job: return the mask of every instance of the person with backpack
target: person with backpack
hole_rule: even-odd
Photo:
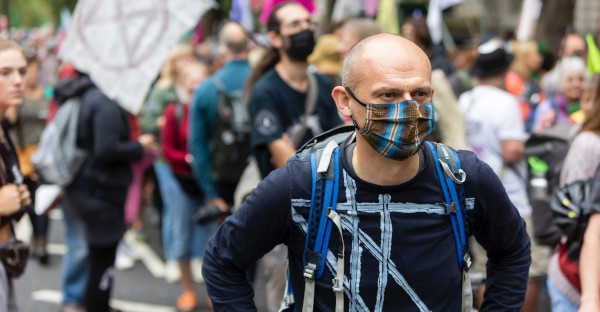
[[[17,242],[14,234],[13,221],[18,220],[23,214],[24,210],[31,202],[31,197],[26,185],[24,184],[14,146],[8,132],[8,124],[3,121],[0,133],[0,258],[0,311],[13,312],[19,311],[13,279],[22,273],[27,262],[28,254],[20,252],[28,252],[28,246],[23,245],[24,248],[13,248],[14,252],[22,257],[15,262],[14,256],[10,256],[11,247],[16,247]],[[0,119],[4,118],[8,108],[22,105],[25,84],[24,79],[27,63],[22,49],[14,40],[0,39],[0,81]],[[15,269],[20,269],[18,273]]]
[[[248,79],[245,92],[250,95],[248,105],[251,117],[251,149],[262,178],[267,177],[272,171],[285,165],[288,158],[295,153],[298,148],[312,137],[340,125],[342,121],[337,113],[330,93],[334,86],[330,78],[324,75],[308,71],[308,57],[313,51],[315,44],[315,25],[309,12],[303,4],[297,1],[283,1],[274,6],[266,24],[271,45]],[[264,266],[267,280],[266,291],[269,312],[276,311],[285,289],[286,246],[278,245],[260,261]]]
[[[189,142],[190,152],[194,160],[192,164],[194,176],[204,195],[204,207],[210,207],[217,206],[222,212],[227,212],[234,201],[233,197],[234,191],[250,154],[249,138],[250,130],[249,114],[243,96],[244,84],[251,71],[248,61],[249,43],[249,37],[242,25],[235,22],[229,22],[223,26],[219,34],[219,48],[225,63],[222,68],[209,78],[203,81],[195,92],[190,117],[190,138]]]
[[[244,279],[244,270],[274,246],[282,242],[288,246],[290,296],[286,297],[286,303],[294,302],[296,311],[471,311],[469,273],[470,262],[467,239],[472,233],[489,253],[487,288],[481,311],[518,311],[524,300],[530,256],[530,243],[522,220],[493,171],[471,152],[453,150],[440,144],[426,144],[422,140],[432,129],[434,116],[430,78],[431,69],[427,56],[413,43],[397,35],[383,34],[367,38],[353,47],[344,58],[343,85],[334,88],[332,95],[341,114],[352,118],[355,129],[345,134],[343,139],[325,141],[326,147],[307,157],[290,160],[287,166],[276,170],[263,180],[236,212],[224,222],[207,245],[203,270],[209,295],[216,311],[234,310],[238,311],[255,310],[252,288]],[[308,145],[320,142],[315,137]]]
[[[164,117],[165,123],[161,133],[162,151],[165,158],[168,162],[177,182],[167,189],[173,210],[172,236],[173,256],[178,262],[181,273],[180,283],[183,289],[183,293],[178,299],[176,304],[179,311],[191,311],[197,307],[197,300],[193,285],[191,261],[201,262],[204,245],[214,230],[211,224],[200,225],[193,222],[192,215],[203,202],[203,194],[193,176],[191,166],[193,158],[189,151],[188,140],[190,133],[189,119],[190,103],[194,92],[197,87],[209,74],[208,68],[204,63],[192,62],[183,69],[175,83],[180,101],[169,104],[165,110]],[[193,251],[199,250],[199,254]]]
[[[53,121],[57,119],[64,105],[72,105],[78,108],[76,135],[76,146],[87,154],[81,166],[74,174],[74,179],[64,187],[62,200],[65,208],[85,237],[88,253],[83,274],[88,274],[83,303],[87,312],[101,312],[114,311],[109,305],[114,269],[115,256],[118,243],[125,231],[124,208],[128,189],[131,182],[130,164],[141,159],[143,153],[157,149],[153,135],[141,135],[137,141],[130,141],[129,128],[127,116],[119,104],[110,99],[99,90],[87,75],[80,73],[75,77],[65,79],[56,84],[55,97],[59,108]]]
[[[562,240],[557,251],[550,260],[547,284],[552,304],[553,311],[577,311],[579,306],[579,311],[600,311],[600,267],[599,262],[600,212],[598,199],[581,198],[580,202],[591,202],[592,212],[583,236],[583,241],[570,241],[578,238],[570,237]],[[587,82],[595,81],[595,92],[582,97],[582,105],[586,118],[580,130],[573,140],[563,164],[560,176],[559,186],[564,187],[572,183],[589,179],[597,175],[600,161],[600,75],[596,75]],[[571,251],[576,248],[581,248],[581,252]],[[591,186],[597,189],[600,185]]]

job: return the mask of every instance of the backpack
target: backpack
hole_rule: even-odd
[[[250,117],[248,110],[244,102],[243,90],[227,91],[224,85],[216,76],[212,78],[218,90],[217,113],[217,119],[213,139],[214,146],[213,153],[213,179],[220,182],[233,183],[238,182],[247,164],[247,160],[250,155],[250,132],[251,128]]]
[[[559,243],[562,233],[554,221],[554,216],[551,211],[549,199],[558,187],[561,169],[569,147],[569,134],[570,130],[573,125],[570,121],[565,121],[557,125],[540,133],[534,133],[526,140],[525,145],[524,154],[528,161],[527,190],[529,201],[532,207],[532,217],[534,228],[534,237],[537,243],[554,247]],[[536,189],[539,185],[538,180],[544,182],[540,188]]]
[[[344,311],[343,285],[344,277],[344,255],[345,249],[340,218],[336,211],[340,167],[339,162],[339,147],[349,136],[355,135],[354,126],[343,126],[323,133],[309,141],[292,156],[289,160],[300,159],[310,156],[312,177],[312,191],[307,233],[303,255],[305,286],[303,311],[313,311],[314,305],[315,280],[321,278],[324,272],[327,251],[333,225],[337,228],[341,244],[337,256],[337,273],[332,282],[336,300],[336,312]],[[445,145],[438,143],[425,142],[439,162],[436,162],[437,173],[446,202],[446,213],[450,218],[453,230],[456,246],[459,268],[462,272],[463,311],[472,311],[472,291],[468,271],[471,265],[468,241],[469,235],[463,183],[466,177],[465,172],[461,169],[459,160],[455,151]],[[280,312],[285,311],[295,311],[295,301],[288,271],[288,279],[286,285],[286,292],[281,302]]]
[[[562,234],[567,238],[565,244],[568,258],[578,263],[580,253],[583,242],[584,235],[590,216],[596,212],[600,212],[597,205],[600,205],[600,165],[596,170],[593,178],[580,181],[575,181],[560,188],[555,191],[550,201],[550,207],[554,217],[554,221],[560,229]]]
[[[87,152],[77,146],[77,133],[81,101],[79,97],[69,99],[58,108],[54,117],[48,124],[43,131],[41,135],[37,151],[32,155],[31,159],[36,171],[40,176],[43,182],[51,184],[56,184],[64,188],[70,185],[87,157]]]

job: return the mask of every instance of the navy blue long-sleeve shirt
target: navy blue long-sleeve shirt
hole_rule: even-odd
[[[423,149],[423,162],[416,176],[404,184],[393,186],[379,186],[360,180],[346,158],[345,152],[341,151],[340,185],[337,210],[341,217],[345,247],[344,293],[346,310],[354,311],[461,311],[461,272],[458,267],[455,244],[450,221],[443,208],[444,198],[437,176],[433,157],[429,149]],[[246,280],[244,270],[279,243],[288,245],[289,268],[298,311],[301,307],[304,288],[302,259],[306,235],[306,227],[310,209],[311,185],[310,160],[289,161],[287,166],[273,172],[257,187],[238,211],[224,222],[206,247],[203,270],[208,292],[216,311],[255,311],[252,286]],[[490,168],[471,152],[459,151],[461,164],[466,173],[465,192],[471,232],[488,253],[486,292],[482,311],[518,311],[524,299],[530,261],[530,243],[523,220],[508,198],[500,181]],[[336,258],[339,242],[336,230],[332,230],[325,271],[322,278],[316,281],[315,311],[333,311],[336,304],[331,282],[337,270]]]

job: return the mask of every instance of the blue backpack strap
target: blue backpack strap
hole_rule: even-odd
[[[282,298],[278,312],[294,312],[296,311],[295,306],[295,298],[294,298],[289,269],[289,267],[287,268],[286,292]]]
[[[324,271],[327,250],[331,233],[332,226],[332,222],[327,216],[326,210],[330,208],[335,211],[337,202],[337,196],[339,188],[339,148],[335,142],[331,141],[325,149],[319,150],[311,155],[312,185],[312,191],[311,204],[303,258],[303,263],[305,267],[305,277],[316,279],[320,279]]]
[[[446,212],[450,218],[453,230],[456,245],[458,264],[460,270],[469,269],[471,265],[471,259],[469,254],[468,241],[469,234],[467,229],[468,227],[464,196],[464,188],[463,184],[466,175],[460,166],[460,161],[456,152],[452,149],[440,143],[436,143],[426,142],[436,160],[436,167],[437,173],[446,202]]]
[[[332,226],[332,220],[330,216],[337,220],[336,227],[339,223],[339,216],[335,217],[335,211],[337,203],[337,195],[339,188],[339,148],[335,140],[330,140],[324,149],[320,149],[311,155],[312,194],[305,246],[303,256],[304,269],[303,274],[305,281],[303,310],[312,311],[314,307],[315,285],[315,280],[322,277],[324,270]],[[334,290],[336,294],[336,305],[343,309],[343,297],[336,292],[341,293],[340,283],[334,278]],[[339,231],[341,236],[341,227]]]

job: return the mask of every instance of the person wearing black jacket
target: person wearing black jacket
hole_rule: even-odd
[[[141,159],[143,153],[156,148],[153,135],[141,135],[137,141],[130,141],[129,125],[125,113],[117,103],[106,96],[95,86],[88,76],[80,74],[76,77],[58,82],[56,89],[56,98],[58,106],[73,97],[81,97],[81,105],[78,126],[77,145],[88,152],[88,156],[74,180],[64,191],[64,201],[67,211],[79,222],[83,224],[89,252],[89,276],[86,287],[84,304],[87,312],[103,312],[112,311],[108,304],[110,295],[116,249],[119,241],[125,231],[124,214],[124,207],[131,178],[130,164]]]

